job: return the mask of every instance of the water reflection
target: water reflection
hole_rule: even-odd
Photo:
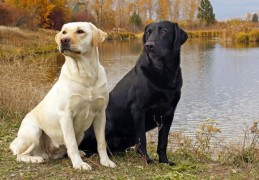
[[[135,41],[110,41],[103,43],[101,47],[99,48],[100,56],[100,60],[106,71],[108,82],[108,87],[110,91],[120,79],[135,65],[136,61],[142,50],[142,44],[141,40],[137,40]]]
[[[259,50],[258,46],[253,45],[254,48],[236,48],[233,46],[228,45],[228,48],[217,42],[209,41],[197,42],[189,40],[183,47],[182,52],[182,65],[184,82],[182,98],[180,101],[176,114],[173,129],[185,129],[185,133],[193,134],[199,122],[207,118],[211,118],[215,119],[219,122],[222,129],[222,135],[228,137],[242,135],[245,128],[245,125],[251,125],[251,122],[259,119],[259,96],[258,92],[259,86],[259,71],[257,70],[259,66]]]

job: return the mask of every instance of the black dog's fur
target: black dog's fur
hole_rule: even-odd
[[[182,79],[180,64],[180,47],[188,38],[186,33],[175,23],[167,21],[161,21],[150,24],[145,27],[145,32],[143,36],[143,43],[144,47],[143,52],[140,56],[134,68],[126,74],[110,93],[109,98],[109,102],[106,111],[107,120],[106,125],[106,140],[111,151],[123,151],[127,148],[136,145],[137,151],[146,158],[148,163],[152,162],[146,150],[146,132],[158,126],[159,128],[157,152],[159,156],[159,163],[169,163],[166,152],[168,141],[168,136],[173,119],[176,107],[181,95]],[[93,129],[86,131],[82,144],[79,149],[88,150],[96,150],[96,144]]]

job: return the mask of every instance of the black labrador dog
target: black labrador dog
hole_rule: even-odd
[[[143,51],[138,60],[134,68],[123,77],[109,94],[109,102],[106,111],[106,138],[110,151],[123,151],[127,148],[136,145],[137,152],[146,158],[148,164],[153,162],[149,157],[146,147],[146,132],[159,126],[159,128],[157,152],[159,156],[159,163],[169,163],[166,152],[168,141],[168,136],[173,119],[175,110],[181,95],[182,79],[180,64],[180,47],[188,38],[187,34],[180,28],[177,23],[173,23],[168,21],[159,21],[146,26],[143,38]],[[92,127],[90,130],[86,131],[83,141],[79,148],[85,151],[96,151],[96,143]]]

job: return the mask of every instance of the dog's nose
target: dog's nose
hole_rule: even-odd
[[[61,41],[61,43],[65,43],[66,44],[70,42],[70,38],[62,38]]]
[[[148,42],[146,43],[145,44],[145,49],[148,50],[154,50],[155,44],[154,42]]]

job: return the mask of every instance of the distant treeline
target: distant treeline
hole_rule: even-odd
[[[190,28],[201,27],[197,18],[198,10],[202,0],[68,0],[18,0],[3,0],[0,3],[0,25],[17,26],[24,26],[32,29],[37,28],[60,29],[63,24],[70,21],[90,21],[97,25],[97,26],[106,30],[111,30],[115,28],[125,29],[132,32],[136,32],[142,30],[144,25],[157,20],[166,20],[185,23]]]
[[[193,22],[197,21],[197,13],[200,0],[143,0],[68,0],[44,0],[46,1],[38,0],[3,0],[0,4],[0,25],[25,26],[33,29],[39,27],[53,29],[59,29],[65,22],[72,21],[90,21],[94,23],[99,27],[108,30],[115,28],[121,28],[136,32],[143,28],[143,26],[155,20],[164,19],[172,21],[184,21]]]
[[[133,39],[137,32],[142,32],[145,25],[158,20],[163,19],[171,21],[178,22],[180,26],[187,30],[190,37],[219,37],[222,39],[229,41],[241,41],[245,42],[252,41],[259,41],[257,30],[259,29],[258,18],[257,14],[247,14],[246,20],[238,19],[234,19],[222,22],[217,22],[209,26],[204,26],[197,17],[199,7],[202,1],[203,0],[116,0],[43,0],[3,0],[0,3],[0,25],[24,27],[34,30],[38,28],[53,29],[59,30],[64,23],[72,21],[88,21],[92,22],[109,33],[108,39]]]

